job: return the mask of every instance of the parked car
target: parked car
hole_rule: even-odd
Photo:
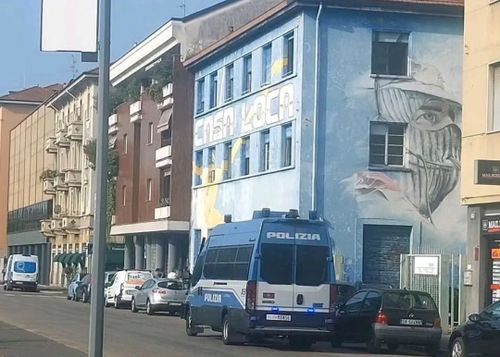
[[[118,309],[126,304],[130,304],[131,302],[137,286],[141,286],[148,280],[153,279],[152,273],[148,271],[124,270],[116,273],[111,282],[106,289],[105,306],[113,306]]]
[[[395,352],[399,345],[418,345],[425,346],[427,353],[432,357],[439,353],[442,333],[440,316],[436,305],[433,299],[428,293],[416,291],[388,289],[366,289],[358,292],[347,301],[344,305],[338,306],[335,319],[332,345],[338,348],[344,341],[361,342],[366,342],[370,353],[380,353],[382,344],[386,344],[391,353]]]
[[[479,314],[473,314],[469,316],[469,320],[455,329],[450,338],[449,349],[451,357],[468,357],[473,355],[486,356],[500,356],[500,302],[496,302],[488,307]]]
[[[77,301],[79,300],[76,293],[77,288],[83,278],[84,278],[85,274],[80,273],[76,273],[71,280],[68,285],[67,290],[67,299],[70,300]]]
[[[158,311],[165,311],[170,314],[179,313],[182,311],[183,305],[186,298],[188,286],[186,286],[182,280],[158,279],[150,279],[135,291],[131,303],[131,311],[134,312],[144,309],[148,315],[151,315]]]
[[[390,289],[394,289],[394,288],[391,284],[376,282],[365,282],[359,281],[354,284],[355,288],[356,291],[368,289],[383,289],[385,290]]]
[[[356,291],[356,287],[350,283],[346,282],[341,282],[339,281],[331,285],[331,293],[335,295],[332,299],[335,305],[344,304],[345,304],[348,299],[353,296]]]
[[[81,281],[76,290],[77,299],[85,303],[90,302],[92,282],[92,278],[91,274],[87,274]],[[104,279],[105,286],[105,290],[107,286],[109,286],[116,272],[105,272],[105,281]]]

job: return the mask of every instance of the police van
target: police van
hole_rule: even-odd
[[[225,223],[216,227],[199,253],[192,276],[190,289],[185,306],[186,333],[190,336],[197,336],[206,326],[223,333],[223,344],[235,344],[244,336],[247,340],[275,336],[287,337],[293,347],[308,348],[316,341],[329,339],[332,333],[335,296],[335,275],[332,254],[332,244],[326,223],[316,218],[316,213],[310,212],[309,219],[300,219],[296,210],[279,216],[267,209],[255,213],[253,220],[241,222],[231,222],[230,216],[225,217]]]

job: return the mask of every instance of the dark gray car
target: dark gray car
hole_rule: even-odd
[[[187,286],[182,280],[162,279],[149,279],[140,287],[138,287],[131,301],[131,311],[136,312],[140,310],[145,310],[147,314],[151,315],[159,311],[165,311],[171,314],[181,311],[187,294]]]

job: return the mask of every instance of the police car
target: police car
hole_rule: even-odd
[[[315,212],[311,212],[308,219],[300,219],[295,209],[286,214],[278,215],[267,209],[255,213],[253,220],[241,222],[231,222],[230,216],[226,216],[226,223],[216,227],[198,255],[185,308],[186,332],[189,336],[195,336],[207,327],[223,333],[223,344],[235,344],[243,335],[248,339],[276,336],[287,337],[294,348],[309,348],[315,341],[331,339],[335,301],[335,275],[332,254],[332,243],[325,223],[317,218]]]

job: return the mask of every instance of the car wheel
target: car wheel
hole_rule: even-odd
[[[468,357],[465,344],[462,338],[456,338],[453,342],[451,346],[451,354],[450,352],[451,357]]]
[[[369,352],[373,354],[377,354],[381,352],[381,345],[380,341],[376,336],[374,332],[372,331],[370,335],[369,339],[367,343],[367,348]]]
[[[191,312],[190,308],[189,310],[188,308],[185,319],[186,323],[186,329],[185,327],[186,333],[187,335],[191,337],[197,336],[198,333],[195,326],[193,324]]]
[[[121,305],[121,302],[119,297],[117,296],[116,295],[114,302],[114,308],[116,309],[120,309]]]
[[[289,343],[292,348],[297,349],[303,350],[310,349],[311,347],[314,342],[311,338],[300,336],[290,336],[289,339]]]
[[[226,313],[223,319],[222,338],[224,345],[233,345],[237,342],[236,339],[236,334],[230,324],[229,319],[229,315],[227,314]]]
[[[399,346],[397,345],[399,344],[388,344],[387,347],[388,347],[388,351],[392,354],[394,354],[397,350]]]
[[[339,336],[333,336],[330,342],[333,348],[337,348],[341,347],[342,343],[343,343],[343,339]]]
[[[135,300],[136,299],[132,298],[131,305],[131,312],[135,313],[139,311],[138,310],[136,306]]]
[[[152,308],[151,304],[149,300],[147,300],[146,305],[146,313],[149,315],[153,315],[154,313],[153,306]]]

